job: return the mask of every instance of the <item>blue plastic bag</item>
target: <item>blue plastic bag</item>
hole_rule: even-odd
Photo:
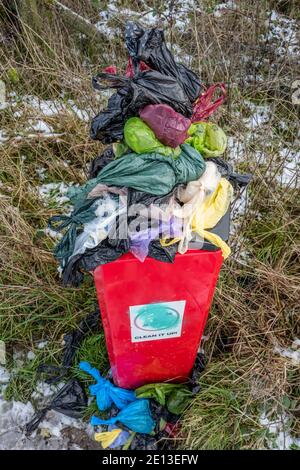
[[[140,433],[146,434],[150,434],[154,429],[155,423],[151,416],[149,404],[149,401],[145,399],[140,399],[131,403],[125,408],[118,413],[118,415],[107,420],[92,416],[91,421],[92,425],[103,425],[115,424],[117,421],[123,424],[133,431]]]
[[[137,400],[134,392],[114,386],[110,381],[103,378],[100,373],[97,369],[92,367],[88,362],[80,362],[79,368],[89,374],[95,379],[97,383],[90,386],[89,389],[92,396],[96,396],[97,405],[100,411],[104,411],[110,408],[114,402],[118,409],[122,409],[132,402]]]

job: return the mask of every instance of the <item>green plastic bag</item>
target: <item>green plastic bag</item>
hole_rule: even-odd
[[[153,384],[149,384],[142,386],[135,390],[135,394],[137,398],[151,398],[156,400],[159,404],[164,405],[166,404],[166,397],[176,390],[183,388],[187,388],[181,384],[161,383],[155,383]]]
[[[141,154],[132,153],[124,155],[119,158],[108,163],[99,173],[96,178],[89,180],[86,184],[79,187],[70,187],[67,194],[74,206],[74,211],[69,215],[59,215],[54,218],[56,230],[66,230],[63,237],[55,249],[54,254],[63,267],[73,252],[76,237],[83,223],[91,221],[95,216],[95,214],[91,207],[98,198],[88,198],[89,192],[99,183],[107,184],[111,186],[128,187],[154,195],[160,196],[168,194],[173,189],[175,185],[199,179],[205,170],[205,163],[202,157],[194,148],[187,144],[181,145],[181,153],[177,159],[155,153]]]
[[[214,123],[208,122],[199,122],[191,125],[187,133],[191,136],[184,142],[190,144],[199,152],[205,157],[215,157],[219,156],[223,154],[227,146],[227,139],[226,135],[222,129]]]
[[[124,138],[127,145],[135,152],[139,154],[154,152],[167,156],[177,157],[181,152],[179,147],[175,148],[175,149],[164,145],[156,138],[155,134],[151,128],[143,121],[138,117],[132,117],[126,121],[124,128]]]
[[[181,414],[188,405],[192,396],[192,392],[188,388],[186,385],[181,384],[161,383],[155,384],[148,384],[138,388],[135,392],[137,398],[151,398],[156,400],[159,404],[167,407],[168,411],[174,414]]]
[[[191,391],[186,387],[176,390],[173,391],[168,398],[167,403],[167,407],[168,411],[174,414],[178,415],[182,414],[189,404],[191,399],[193,395]]]
[[[175,159],[171,157],[161,155],[155,152],[142,154],[130,153],[122,156],[106,165],[99,173],[96,178],[91,179],[84,185],[80,187],[70,187],[67,195],[74,204],[83,204],[85,199],[91,190],[99,183],[121,187],[128,187],[154,195],[164,195],[169,193],[175,185],[196,180],[202,175],[205,170],[206,165],[202,157],[197,150],[187,144],[180,145],[181,151],[179,157]]]

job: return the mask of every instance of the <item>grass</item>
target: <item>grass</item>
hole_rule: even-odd
[[[171,13],[167,18],[167,39],[180,47],[183,55],[189,54],[189,63],[207,84],[223,80],[228,86],[228,99],[213,117],[234,140],[235,144],[225,157],[235,160],[236,170],[253,173],[253,180],[249,188],[244,213],[234,218],[235,229],[230,242],[233,254],[223,267],[205,334],[208,340],[203,344],[209,363],[200,381],[202,388],[182,418],[182,432],[178,440],[178,447],[188,449],[245,449],[270,448],[272,437],[259,420],[265,409],[271,416],[287,414],[289,421],[285,425],[292,436],[299,436],[299,365],[276,353],[276,346],[289,348],[295,338],[299,338],[299,191],[294,185],[284,186],[279,181],[285,161],[280,148],[294,149],[297,142],[299,107],[291,104],[292,82],[297,78],[297,60],[287,54],[277,57],[275,43],[262,43],[260,37],[267,32],[265,21],[271,8],[292,19],[299,19],[296,2],[259,1],[254,8],[241,0],[236,11],[229,11],[218,19],[212,14],[216,1],[204,1],[205,12],[194,9],[187,20],[187,30],[179,33]],[[8,139],[0,144],[1,191],[0,198],[0,339],[6,343],[9,369],[16,368],[6,392],[7,399],[29,400],[38,379],[35,368],[43,362],[59,364],[62,350],[62,336],[94,308],[96,297],[92,280],[89,276],[79,289],[62,288],[51,252],[54,242],[44,231],[49,217],[63,210],[54,197],[41,199],[38,189],[41,185],[54,182],[81,183],[85,180],[88,163],[103,149],[102,145],[89,139],[88,124],[72,111],[72,101],[92,118],[102,105],[91,88],[90,79],[94,72],[111,63],[124,67],[126,56],[121,37],[101,42],[76,32],[54,8],[40,9],[41,28],[24,16],[21,21],[13,15],[8,22],[7,2],[0,1],[1,42],[0,47],[0,72],[8,93],[14,93],[15,106],[0,110],[0,129],[6,132]],[[104,370],[108,367],[104,337],[102,332],[85,340],[76,357],[76,362],[83,359]],[[249,103],[271,107],[271,118],[266,125],[259,125],[250,132],[245,121],[252,113]],[[65,110],[46,116],[23,97],[34,96],[64,104]],[[105,2],[68,2],[79,13],[94,23],[98,6],[105,8]],[[27,360],[17,369],[12,353],[17,349],[36,353],[34,360]],[[42,137],[32,127],[40,118],[60,136]],[[110,23],[121,30],[126,17],[122,13]],[[140,2],[118,2],[137,11],[142,8]],[[147,2],[149,9],[163,10],[161,2]],[[89,382],[74,366],[71,374]],[[40,351],[38,342],[48,340],[47,346]],[[44,180],[37,173],[44,167]],[[243,150],[234,157],[238,145]]]

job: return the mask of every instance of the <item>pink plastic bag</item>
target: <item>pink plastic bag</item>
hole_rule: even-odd
[[[154,132],[158,140],[165,145],[174,148],[184,142],[188,136],[187,131],[191,124],[191,121],[175,111],[173,108],[165,104],[158,104],[154,105],[148,105],[140,111],[140,117]]]
[[[134,76],[134,70],[132,61],[131,57],[129,57],[127,62],[125,76],[131,78],[135,77]],[[117,73],[117,67],[113,65],[110,65],[103,69],[104,72],[114,74],[116,75]],[[145,64],[145,63],[141,61],[139,64],[139,71],[151,70],[150,69],[150,67]]]
[[[227,94],[225,86],[223,83],[218,83],[211,86],[203,93],[199,97],[196,101],[193,108],[193,114],[191,120],[193,122],[205,121],[223,102]],[[213,102],[212,101],[213,96],[216,89],[220,88],[221,96]]]

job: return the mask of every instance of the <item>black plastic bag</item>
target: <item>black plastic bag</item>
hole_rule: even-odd
[[[63,285],[78,287],[84,279],[84,272],[92,272],[99,266],[116,260],[121,256],[129,251],[130,245],[128,239],[112,241],[107,238],[100,243],[97,247],[88,250],[82,255],[76,255],[69,260],[63,271],[62,280],[63,278]],[[159,261],[164,262],[173,263],[177,251],[178,243],[165,247],[161,245],[159,240],[152,240],[150,243],[148,256]]]
[[[160,240],[153,240],[150,242],[148,256],[159,261],[171,263],[173,263],[177,252],[179,242],[173,244],[169,246],[162,246],[160,242]]]
[[[129,239],[119,240],[115,240],[107,238],[100,243],[100,244],[93,248],[86,250],[84,254],[79,254],[72,257],[69,260],[63,271],[62,277],[64,286],[70,285],[78,287],[83,280],[84,275],[84,271],[87,272],[94,271],[99,266],[118,259],[121,255],[129,251]]]
[[[199,96],[201,91],[201,83],[196,74],[183,65],[176,62],[171,52],[166,45],[163,30],[156,28],[148,29],[144,30],[141,26],[133,22],[129,21],[126,23],[125,38],[126,45],[130,56],[131,56],[135,72],[137,73],[139,61],[142,61],[152,69],[157,71],[163,74],[174,78],[181,86],[189,100],[192,104]]]
[[[251,180],[253,176],[252,174],[241,174],[234,172],[233,166],[230,163],[219,157],[213,157],[211,158],[206,158],[205,161],[211,161],[217,165],[218,169],[222,176],[229,180],[235,189],[244,187],[248,185]]]
[[[89,174],[88,178],[91,179],[95,178],[102,169],[109,163],[114,160],[114,154],[112,146],[110,146],[104,150],[103,153],[94,158],[90,164],[89,170]]]
[[[75,255],[70,258],[63,270],[62,276],[63,284],[78,287],[83,280],[84,272],[90,272],[95,270],[99,266],[114,261],[130,250],[130,242],[128,238],[122,239],[112,238],[110,235],[95,247],[87,250],[82,254]],[[117,217],[115,233],[126,233],[128,225],[137,215],[130,215],[130,207],[136,204],[142,204],[145,206],[167,204],[170,200],[174,193],[175,189],[166,195],[162,196],[153,195],[129,188],[128,191],[128,209],[127,213]],[[148,256],[157,260],[164,262],[173,262],[177,251],[178,243],[165,247],[161,246],[159,239],[150,241]],[[122,231],[122,224],[124,228]]]
[[[183,89],[176,79],[171,76],[164,75],[154,70],[140,72],[132,79],[111,74],[105,73],[99,73],[93,80],[93,87],[99,90],[105,90],[111,88],[119,90],[108,99],[108,107],[93,118],[91,125],[90,135],[92,139],[101,141],[104,143],[111,143],[123,139],[123,129],[125,121],[130,117],[138,115],[140,109],[149,104],[156,104],[165,103],[172,107],[178,112],[187,117],[192,116],[192,105]]]
[[[87,405],[87,398],[84,390],[80,384],[76,379],[72,379],[68,382],[67,382],[51,401],[48,406],[37,412],[31,421],[27,423],[25,428],[27,436],[31,434],[39,425],[46,415],[49,410],[54,410],[70,417],[77,418],[81,417]]]
[[[72,366],[76,352],[80,346],[84,338],[89,334],[98,331],[100,326],[100,311],[97,305],[94,312],[90,313],[81,321],[77,327],[70,332],[64,335],[64,345],[62,362],[62,366],[57,366],[45,364],[38,365],[37,372],[45,374],[48,377],[45,379],[46,383],[51,384],[58,382],[67,374],[69,368]]]

